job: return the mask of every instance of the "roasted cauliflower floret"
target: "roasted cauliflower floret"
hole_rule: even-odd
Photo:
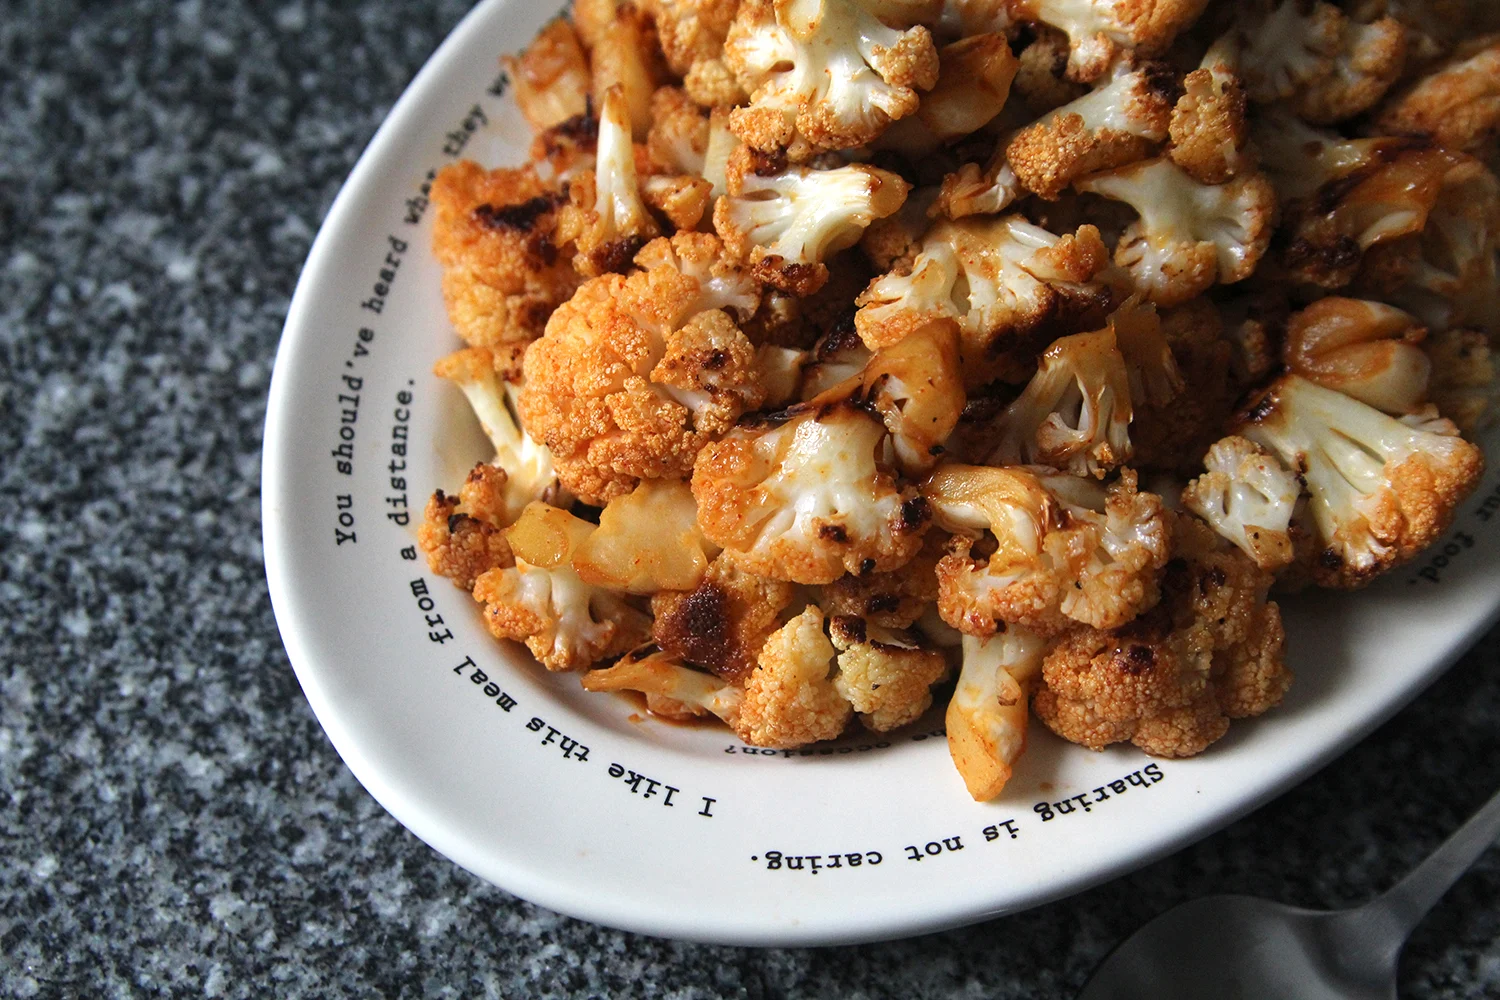
[[[1230,40],[1221,40],[1208,50],[1198,68],[1185,75],[1182,81],[1183,92],[1173,107],[1169,124],[1170,145],[1168,153],[1173,162],[1202,184],[1220,184],[1249,169],[1251,159],[1246,150],[1249,133],[1245,87],[1238,71],[1239,59],[1238,47]]]
[[[700,175],[704,173],[711,129],[710,117],[701,111],[679,87],[661,87],[652,95],[651,124],[647,139],[647,146],[652,160],[669,174],[686,175]]]
[[[886,629],[910,629],[926,615],[938,598],[936,565],[946,552],[946,535],[938,530],[925,533],[922,548],[912,559],[897,570],[846,575],[818,589],[817,604],[830,615],[850,615]]]
[[[1250,4],[1243,7],[1237,28],[1245,39],[1243,73],[1252,99],[1265,104],[1286,99],[1299,116],[1316,123],[1331,123],[1351,118],[1374,106],[1403,73],[1406,55],[1406,29],[1399,21],[1387,17],[1368,24],[1354,21],[1333,5],[1320,1],[1309,5],[1302,0],[1285,0],[1268,11]]]
[[[1009,14],[1017,20],[1046,23],[1066,33],[1070,43],[1068,76],[1088,83],[1105,74],[1118,55],[1132,52],[1141,56],[1155,56],[1164,53],[1180,32],[1195,21],[1206,5],[1207,0],[1011,0]]]
[[[573,566],[585,583],[638,595],[653,594],[663,590],[690,591],[698,585],[718,550],[702,536],[696,520],[696,506],[687,483],[679,480],[643,480],[631,493],[611,499],[600,514],[598,527],[578,549],[573,558]]]
[[[1440,146],[1473,154],[1496,165],[1496,137],[1500,135],[1500,36],[1490,36],[1472,40],[1461,46],[1451,58],[1425,75],[1409,88],[1391,98],[1377,114],[1374,125],[1382,133],[1429,139]]]
[[[1289,531],[1300,488],[1297,478],[1274,457],[1247,439],[1230,435],[1212,445],[1204,462],[1206,472],[1187,486],[1181,498],[1184,507],[1200,517],[1216,531],[1246,553],[1261,569],[1275,570],[1293,560],[1293,544]]]
[[[1282,660],[1284,636],[1278,605],[1264,599],[1272,579],[1238,550],[1220,547],[1212,531],[1189,516],[1179,517],[1177,557],[1163,584],[1164,596],[1158,608],[1113,633],[1085,627],[1063,638],[1043,660],[1041,685],[1031,704],[1038,718],[1061,737],[1096,750],[1127,740],[1154,756],[1185,757],[1197,754],[1224,735],[1231,719],[1258,715],[1279,703],[1292,679]]]
[[[505,470],[483,463],[474,467],[457,497],[438,490],[428,500],[418,532],[418,541],[432,572],[448,578],[466,592],[472,591],[477,578],[488,570],[513,565],[513,558],[503,532],[504,525],[493,520],[493,495],[504,491]]]
[[[974,215],[995,215],[1004,210],[1027,192],[1006,157],[1006,144],[1001,142],[985,165],[974,162],[964,163],[943,178],[938,194],[929,214],[955,220]]]
[[[738,563],[751,572],[805,584],[827,584],[846,572],[885,571],[901,566],[917,552],[929,520],[927,506],[913,486],[901,487],[880,458],[886,443],[886,428],[850,401],[803,404],[757,425],[742,425],[701,451],[691,480],[704,533],[714,542],[733,552]]]
[[[1377,168],[1414,144],[1413,140],[1397,137],[1347,138],[1333,131],[1310,126],[1280,105],[1255,111],[1250,120],[1251,143],[1259,151],[1261,169],[1271,182],[1286,212],[1318,195],[1320,189],[1336,183],[1342,188],[1347,186],[1347,179]],[[1315,200],[1326,202],[1331,199],[1326,195]]]
[[[717,60],[721,56],[725,39],[738,9],[737,0],[645,0],[645,7],[652,15],[666,62],[672,73],[678,76],[687,76],[697,63]]]
[[[671,654],[649,645],[627,653],[611,666],[586,672],[580,677],[581,687],[590,692],[634,691],[645,695],[648,712],[670,719],[685,720],[712,714],[733,727],[738,720],[743,691],[740,687],[708,673],[688,667]]]
[[[989,636],[1009,625],[1020,625],[1044,635],[1055,635],[1080,622],[1112,629],[1130,620],[1157,601],[1157,578],[1170,553],[1170,532],[1159,497],[1137,491],[1134,474],[1127,470],[1107,491],[1089,482],[1036,469],[948,465],[939,468],[922,486],[939,527],[956,534],[949,552],[938,564],[939,611],[945,622],[968,635]]]
[[[1006,408],[994,424],[995,447],[988,460],[995,464],[1043,464],[1082,476],[1099,476],[1129,460],[1133,452],[1128,430],[1133,414],[1129,372],[1112,324],[1104,330],[1057,339],[1043,354],[1038,369],[1022,393]]]
[[[1129,430],[1135,468],[1188,475],[1195,475],[1210,445],[1222,435],[1224,426],[1251,385],[1263,382],[1272,365],[1281,364],[1263,321],[1246,317],[1228,329],[1218,307],[1205,296],[1160,312],[1160,329],[1184,390],[1164,398],[1142,398],[1132,389],[1133,416]]]
[[[560,480],[581,499],[598,505],[630,491],[640,479],[686,478],[702,445],[727,430],[742,413],[757,408],[763,400],[755,350],[724,309],[746,316],[754,311],[758,296],[754,283],[722,258],[720,245],[712,235],[686,233],[651,243],[636,258],[646,269],[626,277],[611,274],[590,280],[552,315],[545,336],[528,348],[518,408],[527,428],[552,450]]]
[[[649,633],[651,619],[611,592],[585,583],[572,566],[574,558],[596,527],[560,509],[538,502],[528,506],[518,521],[504,532],[515,558],[515,566],[490,569],[475,580],[473,597],[485,605],[484,616],[487,627],[496,637],[524,641],[534,656],[550,671],[582,670],[603,658],[618,655],[639,644]]]
[[[771,635],[760,653],[756,668],[747,676],[735,733],[750,745],[787,748],[835,738],[841,734],[854,712],[835,684],[836,650],[824,632],[824,615],[814,606],[810,606]]]
[[[685,663],[701,667],[726,680],[739,683],[753,670],[766,639],[784,620],[783,614],[795,599],[795,586],[741,570],[732,554],[722,554],[711,563],[701,582],[690,591],[664,591],[652,597],[653,624],[652,637],[665,651]]]
[[[945,726],[950,754],[974,801],[986,801],[997,797],[1013,773],[1013,768],[1025,749],[1031,691],[1040,677],[1043,659],[1048,649],[1048,641],[1020,627],[1012,627],[987,639],[965,634],[962,641],[962,665],[959,678],[946,712]]]
[[[1378,302],[1332,296],[1317,301],[1289,318],[1283,356],[1288,369],[1324,387],[1338,391],[1384,411],[1398,415],[1417,409],[1425,400],[1431,368],[1429,358],[1418,346],[1428,332],[1408,312]]]
[[[547,24],[519,57],[505,56],[501,59],[514,85],[514,95],[518,106],[533,128],[540,132],[586,113],[590,94],[590,73],[588,61],[572,25],[565,18],[557,18]]]
[[[473,348],[461,350],[440,360],[433,371],[458,385],[496,451],[491,464],[504,470],[505,478],[497,484],[495,523],[501,526],[513,523],[527,505],[536,499],[558,504],[568,502],[559,485],[552,454],[548,448],[534,440],[514,417],[518,399],[517,379],[521,368],[519,344],[505,349]]]
[[[1260,174],[1247,174],[1221,185],[1203,185],[1169,159],[1159,157],[1077,181],[1077,188],[1129,204],[1141,217],[1127,228],[1115,250],[1114,262],[1127,271],[1134,288],[1159,305],[1176,305],[1197,296],[1217,282],[1228,284],[1248,278],[1268,248],[1277,210],[1277,199],[1270,183]]]
[[[558,234],[560,241],[572,241],[577,247],[572,266],[586,277],[624,269],[644,244],[660,231],[641,198],[627,109],[620,89],[614,86],[605,94],[598,128],[596,169],[582,171],[570,181],[568,205],[558,218]]]
[[[1448,163],[1420,233],[1385,241],[1367,252],[1354,286],[1365,294],[1385,299],[1413,312],[1431,327],[1480,326],[1492,334],[1500,333],[1500,180],[1478,161],[1462,154],[1444,154],[1436,168]]]
[[[750,98],[750,105],[731,113],[731,128],[749,145],[764,152],[788,150],[795,160],[817,151],[845,149],[870,143],[895,121],[917,112],[920,91],[932,88],[938,79],[939,59],[928,28],[918,26],[902,31],[886,27],[855,0],[743,0],[724,46],[724,60]]]
[[[957,222],[939,220],[927,233],[913,261],[873,281],[857,301],[856,328],[867,345],[876,348],[892,344],[936,319],[949,319],[958,322],[965,382],[971,387],[992,380],[1004,365],[1002,354],[1036,334],[1047,336],[1078,329],[1101,320],[1110,300],[1109,290],[1091,280],[1107,263],[1107,253],[1094,226],[1081,226],[1075,234],[1057,236],[1014,215],[1000,218],[970,218]]]
[[[888,732],[917,721],[932,704],[931,687],[948,675],[947,661],[940,651],[922,648],[919,636],[910,632],[887,629],[856,616],[836,615],[829,619],[829,634],[838,653],[838,672],[833,679],[836,689],[853,708],[865,728],[875,732]]]
[[[943,453],[943,444],[959,422],[965,402],[959,355],[958,326],[951,320],[937,320],[915,331],[896,344],[876,352],[863,371],[863,397],[879,413],[890,434],[898,464],[908,476],[928,471]]]
[[[1458,504],[1472,491],[1484,469],[1480,449],[1462,439],[1451,422],[1421,414],[1398,420],[1341,393],[1289,373],[1275,381],[1241,416],[1234,432],[1261,445],[1302,476],[1310,496],[1309,509],[1321,546],[1309,573],[1319,585],[1348,589],[1361,586],[1391,567],[1414,556],[1448,529]]]
[[[1463,433],[1471,435],[1489,426],[1493,421],[1500,403],[1500,381],[1489,340],[1480,330],[1456,328],[1431,337],[1423,344],[1431,360],[1432,372],[1428,396],[1441,414],[1455,423]]]
[[[450,319],[461,338],[473,346],[496,346],[539,336],[552,310],[575,291],[579,279],[565,260],[558,260],[555,232],[558,206],[566,199],[528,168],[487,170],[473,162],[461,161],[440,170],[430,192],[434,210],[433,251],[443,269],[442,288]]]
[[[1286,243],[1282,261],[1294,278],[1328,289],[1343,288],[1354,279],[1371,248],[1422,232],[1450,174],[1461,170],[1468,157],[1440,149],[1401,148],[1407,141],[1396,139],[1347,142],[1336,140],[1321,147],[1319,158],[1336,164],[1318,171],[1318,163],[1304,176],[1304,182],[1332,177],[1313,189],[1310,197],[1287,202],[1283,214]]]
[[[936,85],[922,97],[917,112],[893,124],[875,143],[879,148],[897,150],[912,159],[918,159],[983,128],[999,115],[1006,103],[1018,63],[1003,35],[988,33],[966,37],[938,50],[940,69]]]
[[[1069,47],[1067,36],[1061,32],[1043,25],[1033,27],[1036,36],[1018,52],[1018,65],[1012,88],[1032,116],[1044,114],[1081,96],[1089,88],[1067,78]]]
[[[1086,174],[1143,159],[1168,137],[1169,125],[1179,88],[1175,73],[1165,63],[1145,62],[1135,69],[1122,62],[1111,79],[1102,82],[1089,93],[1058,108],[1016,134],[1006,146],[1006,159],[1024,187],[1046,199],[1056,199],[1074,180]]]
[[[898,211],[910,186],[895,174],[865,165],[851,165],[827,170],[793,167],[765,176],[752,169],[755,158],[745,149],[731,156],[727,179],[727,195],[715,205],[713,224],[728,248],[741,259],[748,261],[755,276],[765,283],[798,296],[814,295],[827,281],[830,273],[825,261],[842,250],[854,245],[872,222]]]

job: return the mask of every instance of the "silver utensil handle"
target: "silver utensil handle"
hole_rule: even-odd
[[[1500,836],[1500,793],[1497,793],[1432,854],[1386,893],[1369,904],[1368,909],[1381,909],[1401,927],[1403,939],[1457,881]]]

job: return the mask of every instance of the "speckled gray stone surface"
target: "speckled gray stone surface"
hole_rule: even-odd
[[[0,15],[0,717],[0,994],[7,996],[428,997],[1069,998],[1113,942],[1168,905],[1208,892],[1245,891],[1323,907],[1359,901],[1395,880],[1500,784],[1500,635],[1492,635],[1413,706],[1311,781],[1224,832],[1140,872],[1067,901],[972,928],[891,944],[821,950],[744,950],[687,945],[624,934],[547,913],[467,875],[406,833],[353,781],[314,720],[283,655],[262,575],[258,511],[259,445],[271,360],[294,281],[323,211],[391,102],[466,7],[465,2],[119,3],[8,2]],[[1500,993],[1500,852],[1491,853],[1416,932],[1402,967],[1403,996],[1446,999]]]

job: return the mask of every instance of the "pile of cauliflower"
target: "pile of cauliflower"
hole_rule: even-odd
[[[506,66],[535,138],[523,167],[453,164],[435,180],[435,246],[451,321],[467,345],[435,368],[464,391],[496,450],[453,494],[438,490],[427,505],[419,537],[432,569],[474,596],[493,635],[524,643],[547,670],[577,672],[588,691],[634,691],[661,717],[717,716],[746,744],[784,749],[836,738],[854,723],[880,734],[913,723],[943,698],[952,759],[974,799],[1000,794],[1025,746],[1029,717],[1086,748],[1127,741],[1156,756],[1189,757],[1281,700],[1290,683],[1277,592],[1364,586],[1437,540],[1482,475],[1482,453],[1466,439],[1495,413],[1494,340],[1500,328],[1500,41],[1486,0],[1252,0],[579,0]]]

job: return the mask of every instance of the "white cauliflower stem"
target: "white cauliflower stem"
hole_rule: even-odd
[[[514,415],[518,390],[515,384],[501,378],[495,367],[490,349],[474,348],[461,351],[442,359],[435,369],[437,374],[452,381],[460,387],[496,452],[492,463],[505,471],[503,524],[513,523],[530,502],[545,499],[562,503],[551,451],[527,434]]]
[[[1021,627],[1014,627],[986,639],[969,635],[963,636],[961,672],[945,716],[948,745],[955,765],[975,801],[985,801],[995,798],[1003,789],[1025,747],[1030,692],[1041,672],[1048,642]]]

